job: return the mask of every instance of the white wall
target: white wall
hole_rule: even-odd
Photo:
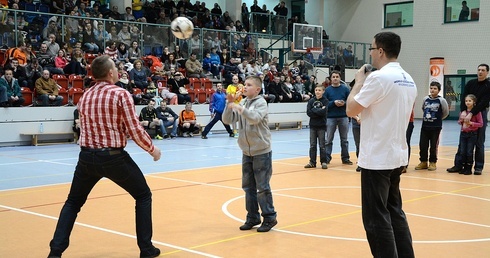
[[[331,0],[327,3],[327,11],[324,15],[328,18],[325,25],[332,39],[344,41],[370,42],[375,34],[382,31],[392,31],[400,35],[402,40],[402,48],[399,58],[399,62],[412,76],[417,84],[419,92],[416,104],[420,103],[423,96],[428,93],[429,72],[429,58],[434,57],[445,57],[445,74],[457,74],[457,70],[464,69],[470,74],[475,74],[479,63],[490,63],[490,49],[488,45],[490,38],[489,33],[490,15],[481,11],[480,21],[444,24],[444,1],[414,1],[414,27],[382,29],[383,19],[383,4],[401,1],[385,0],[372,0],[368,1],[354,0]],[[480,1],[480,10],[490,10],[490,1]],[[421,118],[421,111],[416,109],[416,117]]]

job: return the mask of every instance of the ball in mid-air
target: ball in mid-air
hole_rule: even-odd
[[[180,39],[187,39],[191,37],[193,33],[194,27],[192,21],[185,17],[176,17],[171,23],[171,30],[175,37],[179,38]]]

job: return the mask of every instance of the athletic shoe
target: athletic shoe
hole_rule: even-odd
[[[327,163],[322,163],[321,165],[322,169],[328,169]]]
[[[457,173],[461,171],[462,169],[462,168],[457,166],[453,166],[453,167],[447,169],[447,172],[452,173]]]
[[[261,223],[260,221],[256,222],[250,222],[248,221],[243,224],[243,225],[238,228],[241,230],[249,230],[253,228],[255,226],[260,224]]]
[[[159,135],[157,135],[156,134],[155,139],[160,140],[162,140],[164,138]]]
[[[431,171],[437,170],[436,169],[436,163],[434,162],[429,162],[428,170]]]
[[[415,167],[415,171],[416,170],[428,169],[428,164],[425,160],[425,162],[421,162]]]
[[[311,163],[309,163],[305,165],[304,168],[314,168],[317,166]]]
[[[269,231],[278,223],[276,219],[272,220],[274,221],[264,222],[263,222],[261,226],[257,229],[257,232],[267,232]]]

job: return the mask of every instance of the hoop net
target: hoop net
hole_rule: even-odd
[[[308,53],[312,54],[312,55],[315,60],[318,60],[319,57],[322,52],[322,49],[320,48],[310,47],[312,48],[307,48],[306,53]]]

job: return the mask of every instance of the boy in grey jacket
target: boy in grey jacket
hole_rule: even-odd
[[[262,212],[263,220],[262,225],[256,230],[259,232],[269,232],[277,223],[270,184],[270,180],[272,172],[271,134],[268,125],[268,114],[267,103],[263,97],[258,95],[260,94],[262,82],[259,76],[250,76],[245,79],[243,94],[246,97],[238,104],[234,104],[234,95],[227,95],[227,104],[222,117],[224,123],[229,124],[237,122],[239,131],[238,144],[243,153],[242,160],[242,188],[245,192],[245,196],[247,215],[244,225],[240,226],[240,230],[249,230],[261,223],[259,209],[259,205]]]

